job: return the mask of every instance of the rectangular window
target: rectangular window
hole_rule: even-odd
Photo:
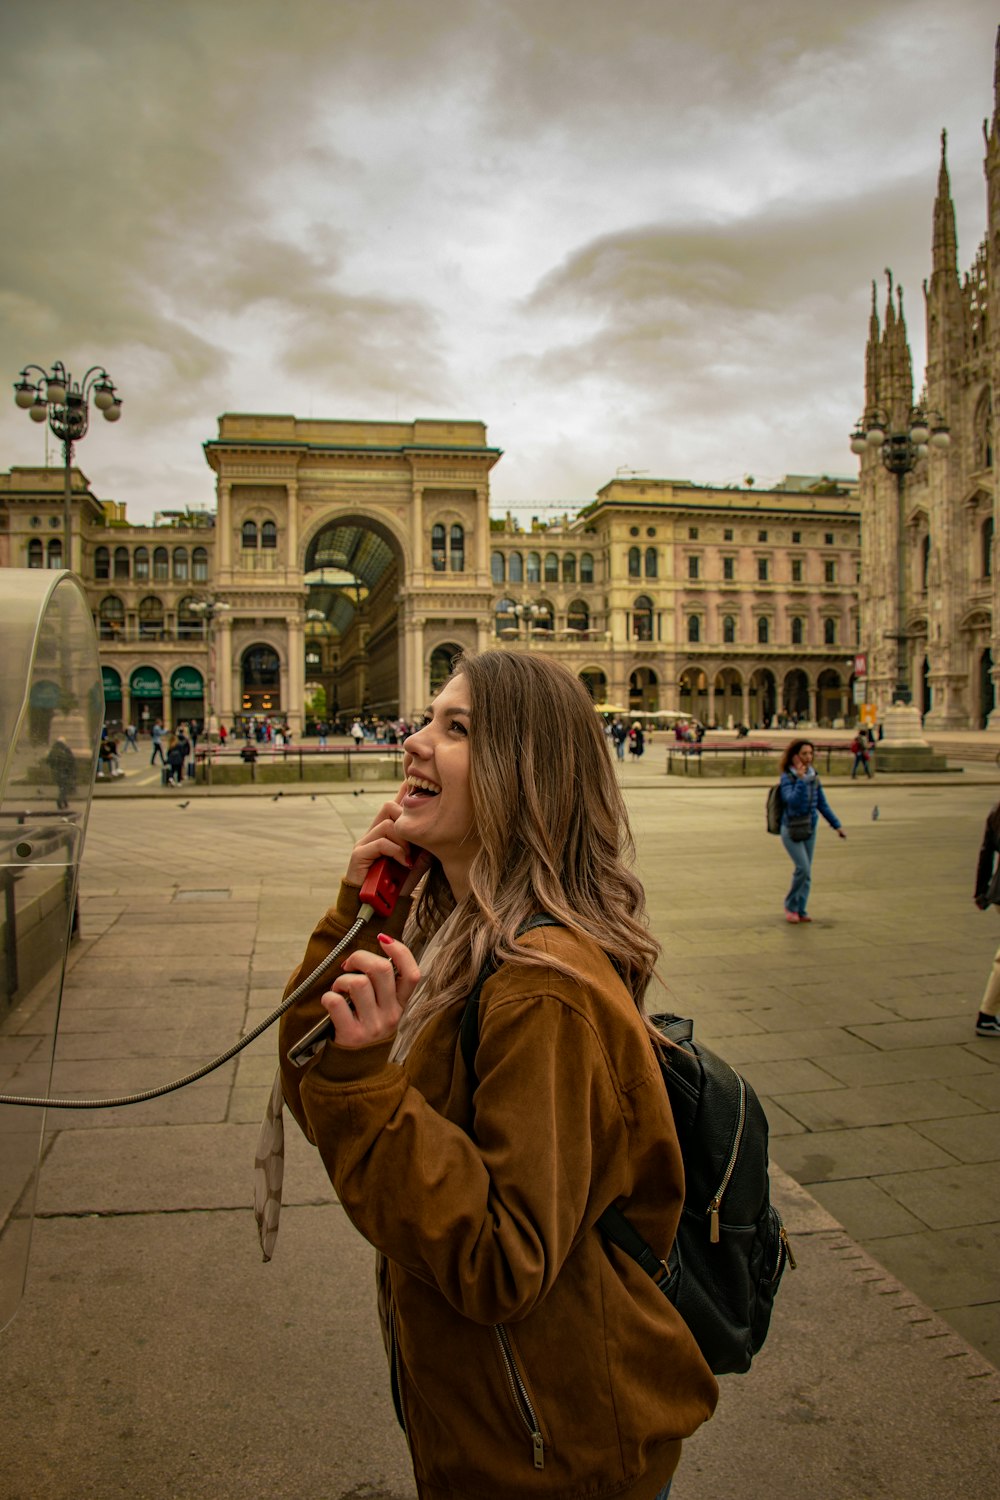
[[[734,538],[734,532],[732,528],[725,528],[723,536],[724,541],[732,542]]]
[[[801,544],[801,531],[792,531],[792,544]]]
[[[824,579],[827,584],[834,584],[836,581],[836,563],[832,560],[827,560],[824,564]]]
[[[768,538],[768,533],[766,529],[758,530],[758,542],[767,542]]]
[[[699,531],[697,526],[689,526],[688,531],[688,538],[691,540],[697,540],[699,536]]]
[[[699,577],[699,557],[695,556],[689,556],[688,561],[688,576],[689,580],[697,580]]]
[[[799,585],[803,580],[803,565],[801,559],[793,559],[791,563],[791,581]]]
[[[825,533],[825,545],[834,545],[834,533]]]
[[[735,576],[735,559],[732,557],[723,557],[723,578],[727,581],[732,581]]]
[[[758,558],[757,563],[757,575],[758,581],[764,582],[768,581],[769,575],[769,560],[766,558]]]

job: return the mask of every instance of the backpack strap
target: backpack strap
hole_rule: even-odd
[[[500,967],[492,956],[484,964],[466,1001],[460,1026],[460,1046],[467,1071],[472,1078],[476,1078],[475,1061],[479,1037],[479,1001],[482,988],[487,981]],[[544,926],[564,926],[557,919],[544,912],[536,914],[519,926],[516,936],[520,937],[532,929]]]
[[[597,1226],[604,1236],[627,1254],[663,1289],[670,1278],[672,1273],[670,1266],[660,1258],[623,1212],[611,1204],[597,1219]]]

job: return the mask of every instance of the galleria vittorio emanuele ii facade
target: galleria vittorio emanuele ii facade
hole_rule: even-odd
[[[785,714],[822,725],[854,714],[859,528],[857,489],[850,481],[792,476],[772,490],[707,488],[683,480],[614,478],[572,515],[524,524],[489,514],[489,472],[501,457],[480,422],[386,422],[304,421],[284,416],[226,414],[204,450],[217,482],[217,509],[163,513],[150,525],[129,524],[123,503],[99,501],[80,472],[74,472],[73,564],[84,580],[100,638],[108,717],[143,726],[153,721],[272,714],[302,732],[311,695],[322,684],[331,715],[419,716],[459,650],[497,644],[551,652],[587,682],[596,702],[629,713],[681,710],[708,723],[761,725]],[[0,566],[61,566],[62,471],[15,468],[0,476]]]

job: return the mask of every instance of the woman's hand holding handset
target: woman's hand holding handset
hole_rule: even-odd
[[[379,933],[382,955],[358,949],[348,957],[338,978],[320,1000],[335,1026],[335,1045],[346,1048],[359,1048],[392,1038],[421,974],[411,951],[401,942]],[[344,881],[360,887],[374,862],[388,857],[410,871],[399,893],[408,897],[430,864],[430,855],[396,836],[394,824],[403,811],[397,800],[383,804],[370,828],[354,846]],[[402,795],[406,787],[401,787],[396,799]]]
[[[399,801],[406,788],[405,782],[394,800],[383,804],[371,826],[354,847],[344,878],[347,884],[361,887],[373,863],[382,858],[390,858],[411,872],[399,892],[403,896],[409,896],[430,864],[430,856],[396,835],[394,824],[403,811]]]

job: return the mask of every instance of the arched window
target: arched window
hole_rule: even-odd
[[[99,639],[106,641],[113,641],[123,635],[125,615],[123,601],[118,596],[106,596],[100,603],[98,617]]]
[[[208,553],[205,547],[195,547],[192,553],[192,577],[194,582],[208,582]]]
[[[150,575],[150,560],[148,548],[141,546],[135,549],[133,561],[134,565],[134,577],[136,582],[148,582]]]
[[[439,522],[432,526],[431,539],[431,558],[433,571],[443,573],[446,569],[446,533],[444,525]]]
[[[564,583],[576,584],[576,556],[572,553],[564,553],[562,561],[562,578]]]
[[[994,535],[994,521],[992,515],[984,521],[981,530],[982,578],[987,579],[992,577],[992,555]]]
[[[791,639],[793,645],[802,645],[804,642],[804,626],[802,617],[793,617],[791,621]]]
[[[769,626],[769,620],[765,617],[760,617],[757,622],[757,640],[758,644],[768,644],[770,635]]]
[[[567,615],[567,628],[582,634],[588,631],[590,622],[588,606],[584,600],[576,599],[570,604]]]
[[[256,522],[252,520],[247,520],[243,522],[241,532],[241,546],[243,550],[256,550],[258,546],[258,531]]]
[[[175,582],[187,582],[189,577],[189,556],[186,548],[179,547],[174,549],[173,556],[173,577]]]
[[[508,564],[508,578],[511,583],[522,583],[524,580],[524,575],[523,558],[521,553],[515,551],[510,554]]]
[[[456,523],[451,525],[449,538],[450,546],[450,570],[454,573],[464,572],[465,568],[464,529],[461,525]]]
[[[824,621],[824,644],[828,646],[837,644],[837,623],[835,619],[827,617]]]
[[[154,549],[153,557],[153,581],[158,582],[169,582],[169,556],[167,548],[161,546]]]
[[[701,631],[700,617],[697,615],[690,615],[687,621],[687,639],[689,643],[700,643]]]
[[[628,550],[628,574],[629,578],[637,578],[641,577],[641,548],[633,546]]]
[[[651,642],[653,638],[653,606],[652,601],[648,596],[642,595],[636,598],[633,605],[632,620],[632,628],[633,638],[637,641]]]
[[[580,580],[581,584],[593,584],[594,580],[594,562],[592,554],[586,552],[581,555],[580,562]]]
[[[543,599],[538,602],[537,611],[531,617],[531,631],[535,633],[542,632],[552,633],[554,629],[555,613],[551,601]]]
[[[130,576],[130,558],[128,548],[124,546],[120,546],[115,549],[114,556],[114,579],[119,580],[128,580]]]
[[[268,549],[274,550],[277,546],[277,524],[272,520],[265,520],[261,526],[261,548]]]
[[[497,636],[513,638],[518,634],[518,621],[515,612],[515,601],[508,598],[501,598],[495,606],[495,627]]]
[[[535,552],[529,552],[527,559],[527,583],[539,583],[541,580],[541,561],[539,553]]]
[[[95,549],[94,558],[94,572],[95,580],[101,581],[110,579],[110,552],[107,546],[99,546]]]
[[[735,643],[736,634],[735,627],[735,617],[728,615],[723,618],[723,642],[727,644]]]
[[[164,608],[161,599],[155,596],[148,596],[140,602],[138,613],[139,631],[139,638],[145,640],[159,640],[163,638],[164,628]]]
[[[191,609],[193,601],[190,596],[186,596],[179,601],[177,609],[177,637],[181,640],[203,639],[205,631],[205,620],[202,614]]]
[[[495,551],[491,553],[491,579],[494,584],[499,585],[505,583],[505,560],[504,555],[500,552]]]
[[[559,579],[559,562],[557,554],[553,552],[550,552],[545,555],[544,564],[544,581],[547,583],[558,583]]]
[[[34,538],[28,542],[28,565],[29,569],[42,569],[44,566],[44,554],[43,545],[40,539]]]
[[[58,569],[63,566],[62,553],[62,538],[53,538],[48,541],[47,548],[47,565],[49,569]]]
[[[653,547],[647,547],[645,553],[645,574],[646,578],[656,578],[658,569],[657,556],[657,550]]]

